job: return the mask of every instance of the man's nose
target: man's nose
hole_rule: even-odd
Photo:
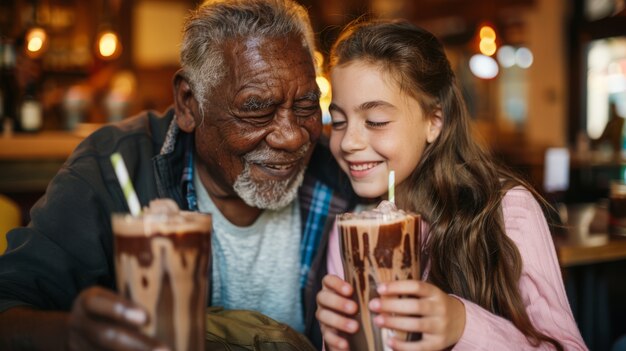
[[[275,118],[274,129],[266,136],[266,141],[269,146],[275,149],[281,149],[290,152],[294,152],[300,149],[305,143],[309,142],[310,136],[308,130],[302,125],[298,123],[298,119],[292,112],[281,115],[277,114]]]

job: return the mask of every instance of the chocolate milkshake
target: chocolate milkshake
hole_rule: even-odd
[[[376,291],[378,283],[400,280],[420,279],[420,215],[410,214],[390,208],[388,202],[386,205],[375,210],[358,213],[348,213],[339,215],[337,219],[345,278],[354,288],[353,300],[359,305],[356,319],[359,324],[359,330],[356,334],[345,335],[350,345],[350,350],[386,350],[385,341],[392,334],[403,340],[417,340],[420,336],[398,331],[382,330],[373,323],[374,317],[368,307],[369,300],[379,296]]]
[[[145,212],[142,216],[136,217],[125,214],[114,214],[112,218],[113,230],[115,237],[115,260],[118,289],[122,295],[141,305],[148,311],[149,317],[148,323],[143,330],[147,335],[154,336],[168,345],[173,351],[204,350],[205,316],[208,287],[207,273],[209,268],[211,253],[211,244],[210,237],[212,224],[210,215],[188,212],[173,211],[171,206],[172,202],[158,210]]]

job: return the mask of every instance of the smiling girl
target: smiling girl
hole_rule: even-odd
[[[550,233],[543,213],[535,198],[539,195],[525,182],[494,163],[488,154],[472,138],[469,118],[452,70],[439,41],[430,33],[405,22],[379,21],[353,24],[343,31],[331,53],[333,99],[330,109],[332,117],[331,150],[359,196],[370,198],[385,197],[389,170],[394,170],[396,175],[396,201],[400,209],[422,213],[425,227],[422,254],[426,259],[422,280],[392,282],[378,286],[380,297],[370,301],[369,307],[377,316],[374,321],[381,327],[422,333],[422,340],[411,343],[390,338],[389,345],[395,350],[438,350],[452,347],[456,350],[556,349],[586,349],[570,310]],[[318,317],[328,350],[348,349],[348,345],[341,332],[354,333],[359,326],[352,317],[357,311],[356,303],[351,300],[352,288],[343,278],[336,228],[329,239],[328,274],[318,295]]]

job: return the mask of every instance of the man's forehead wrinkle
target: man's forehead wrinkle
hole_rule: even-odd
[[[240,81],[244,85],[255,81],[258,74],[270,68],[263,58],[259,50],[259,45],[249,45],[249,40],[245,40],[237,41],[233,38],[232,40],[224,44],[225,50],[224,50],[227,62],[231,62],[228,65],[232,76],[236,81]],[[239,88],[245,88],[243,85]]]
[[[279,37],[281,38],[254,37],[237,40],[231,40],[225,44],[227,61],[229,65],[230,77],[225,78],[225,87],[232,92],[231,109],[243,112],[251,112],[263,110],[289,102],[304,101],[308,102],[319,99],[319,90],[315,82],[315,71],[308,52],[303,46],[301,51],[294,52],[294,42],[291,38]]]

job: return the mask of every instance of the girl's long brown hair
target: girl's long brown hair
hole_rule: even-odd
[[[360,21],[347,26],[332,48],[330,66],[343,65],[356,60],[362,60],[378,66],[398,83],[402,91],[417,99],[426,117],[440,109],[443,117],[443,127],[437,140],[427,146],[417,167],[396,191],[398,204],[403,208],[421,213],[430,225],[430,231],[425,250],[431,261],[428,280],[444,291],[468,299],[495,314],[510,320],[535,347],[546,341],[562,351],[562,345],[550,336],[542,333],[533,326],[525,309],[518,286],[522,268],[521,256],[515,244],[505,233],[501,202],[507,191],[518,185],[525,187],[539,199],[539,195],[523,180],[493,162],[487,151],[472,139],[469,117],[454,74],[440,42],[429,32],[404,21]]]

